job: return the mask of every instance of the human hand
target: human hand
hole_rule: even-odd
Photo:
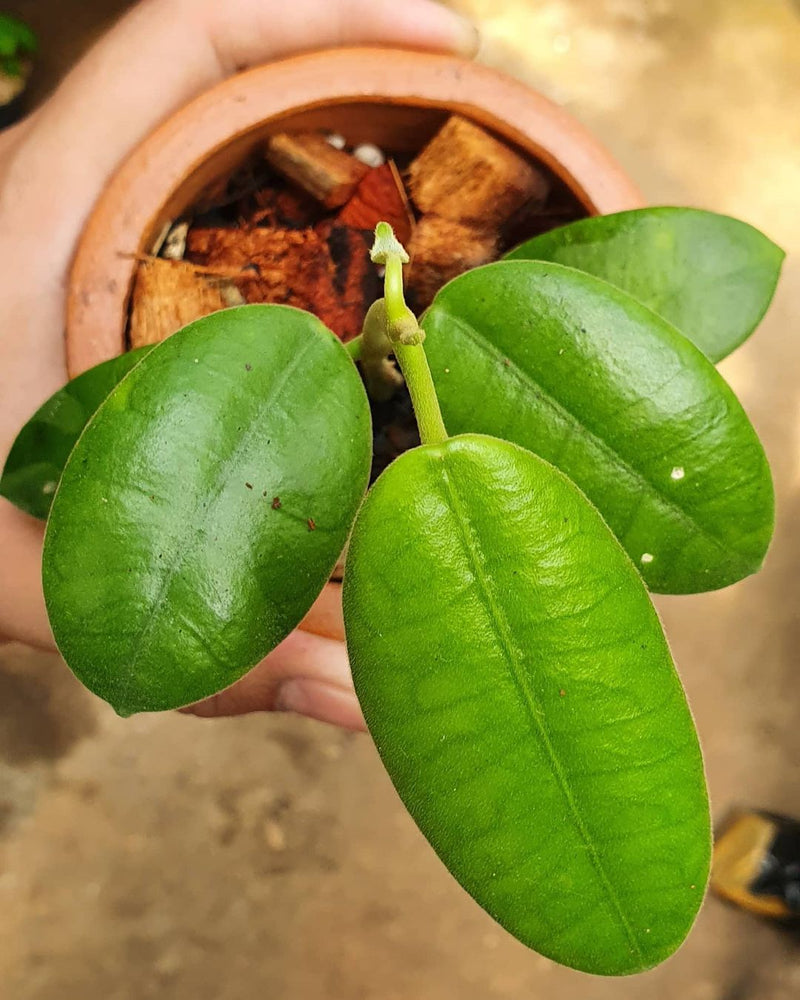
[[[474,55],[476,31],[462,18],[431,0],[296,0],[288,6],[275,0],[142,0],[76,66],[48,102],[18,126],[0,135],[0,261],[0,468],[22,423],[67,379],[63,338],[63,320],[68,269],[81,231],[96,199],[121,161],[159,122],[196,95],[239,70],[300,51],[346,44],[389,44]],[[241,682],[192,710],[201,716],[239,713],[265,709],[287,709],[352,728],[364,728],[342,641],[297,630]],[[41,584],[42,525],[0,498],[0,636],[54,649]],[[328,618],[327,636],[342,636],[341,609],[328,591],[314,615]]]

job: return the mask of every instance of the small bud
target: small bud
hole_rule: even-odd
[[[389,256],[397,256],[406,265],[409,261],[409,257],[405,249],[395,236],[392,228],[387,222],[379,222],[375,229],[375,240],[370,253],[371,262],[378,264],[387,264]]]
[[[406,346],[417,346],[423,343],[425,337],[425,333],[419,326],[415,317],[409,312],[410,314],[391,324],[389,333],[391,341]]]

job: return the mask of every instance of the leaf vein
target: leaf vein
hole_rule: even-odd
[[[494,359],[503,362],[505,372],[511,374],[521,384],[536,395],[569,426],[582,431],[595,447],[629,478],[640,493],[644,490],[670,515],[687,524],[690,529],[729,557],[735,547],[730,540],[722,538],[702,524],[683,507],[662,493],[657,486],[639,469],[634,466],[594,430],[589,427],[521,367],[512,356],[502,352],[478,333],[470,324],[448,312],[448,319],[462,331],[480,349]]]
[[[183,531],[172,547],[173,559],[165,561],[161,583],[151,605],[150,616],[137,637],[127,664],[126,678],[121,700],[124,704],[133,679],[136,666],[158,619],[168,591],[189,555],[193,553],[200,535],[195,531],[202,500],[199,494],[193,515],[183,520]],[[263,433],[263,425],[260,418],[274,406],[295,371],[302,366],[306,355],[315,344],[310,338],[283,371],[261,403],[253,420],[237,446],[227,459],[219,463],[217,480],[211,498],[202,509],[206,518],[220,498],[229,478],[228,469],[249,446],[252,438]]]
[[[559,788],[564,798],[576,829],[609,900],[627,941],[640,959],[644,959],[644,955],[631,925],[625,914],[618,895],[605,869],[593,839],[581,816],[568,780],[543,720],[544,712],[528,682],[520,651],[517,647],[501,604],[496,597],[491,580],[485,569],[480,541],[448,472],[446,464],[442,461],[442,477],[449,506],[453,514],[474,577],[509,669],[511,676],[531,719]]]

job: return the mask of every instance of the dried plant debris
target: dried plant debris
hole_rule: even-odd
[[[324,207],[309,194],[294,185],[279,178],[273,178],[240,203],[238,216],[244,229],[255,226],[283,229],[305,229],[321,223],[327,216]]]
[[[160,256],[165,259],[172,260],[181,260],[185,257],[186,241],[190,224],[189,220],[183,220],[176,223],[172,226],[167,234],[160,252]]]
[[[154,258],[139,263],[133,292],[129,330],[129,339],[131,348],[158,343],[190,322],[229,306],[243,303],[243,298],[232,282],[198,273],[197,269],[187,262]]]
[[[247,230],[225,229],[194,229],[188,235],[187,252],[189,260],[233,281],[246,302],[287,304],[313,312],[343,340],[351,339],[360,333],[367,307],[380,293],[380,282],[368,258],[368,241],[362,232],[335,226],[326,238],[313,229],[298,230],[255,228]]]
[[[527,205],[543,205],[549,192],[550,182],[543,172],[510,147],[462,116],[453,115],[409,167],[408,173],[410,192],[415,205],[424,213],[431,213],[485,230],[498,232],[518,210]]]
[[[426,214],[419,220],[408,246],[410,261],[407,278],[408,295],[417,310],[427,308],[442,285],[466,271],[496,260],[498,256],[498,237],[496,232],[482,230],[472,226],[434,214]]]
[[[351,198],[369,167],[354,157],[330,144],[322,133],[308,132],[291,134],[282,133],[270,137],[266,152],[267,161],[281,174],[291,180],[329,209],[341,207]]]
[[[410,242],[414,226],[414,215],[397,169],[391,161],[370,170],[362,179],[352,197],[339,212],[336,220],[339,224],[358,229],[373,231],[379,221],[386,221],[391,225],[398,239],[405,245]]]
[[[400,153],[397,166],[392,151],[365,142],[351,147],[345,135],[319,132],[282,133],[270,137],[265,148],[254,151],[235,173],[211,180],[187,214],[166,227],[153,251],[160,257],[139,264],[132,300],[129,339],[132,346],[156,342],[195,318],[236,303],[265,302],[287,304],[313,312],[345,341],[358,335],[368,306],[381,294],[379,278],[368,259],[369,234],[380,220],[388,221],[412,255],[407,277],[409,297],[416,308],[426,308],[442,285],[464,271],[492,261],[515,244],[586,213],[573,194],[549,173],[467,118],[452,116],[414,159]]]

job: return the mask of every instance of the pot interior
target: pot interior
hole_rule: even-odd
[[[326,103],[272,118],[252,128],[215,150],[177,186],[144,237],[141,253],[157,255],[166,228],[183,216],[193,223],[218,213],[219,193],[231,179],[263,168],[263,151],[269,137],[274,133],[319,131],[340,134],[351,148],[363,143],[374,144],[395,161],[401,172],[439,130],[454,110],[453,106],[415,105],[376,101]],[[549,181],[550,195],[531,228],[524,220],[515,234],[515,243],[555,226],[590,214],[593,208],[552,169],[529,141],[525,142],[483,111],[465,115],[535,166]],[[407,391],[402,387],[386,402],[372,402],[374,437],[373,478],[401,453],[419,443],[417,428]],[[230,218],[217,219],[216,225],[238,227],[235,212]],[[270,183],[262,175],[261,183]],[[199,225],[215,225],[206,221]]]
[[[568,204],[575,219],[597,212],[581,188],[569,178],[546,151],[481,109],[443,106],[433,102],[415,104],[387,102],[385,98],[377,98],[373,101],[366,100],[319,104],[271,118],[216,149],[175,187],[143,238],[139,251],[148,254],[160,238],[166,225],[188,212],[222,181],[233,175],[260,152],[269,136],[282,132],[323,131],[342,134],[351,146],[371,142],[397,159],[410,159],[425,146],[453,112],[471,119],[532,162],[549,177],[554,191],[563,203]]]

